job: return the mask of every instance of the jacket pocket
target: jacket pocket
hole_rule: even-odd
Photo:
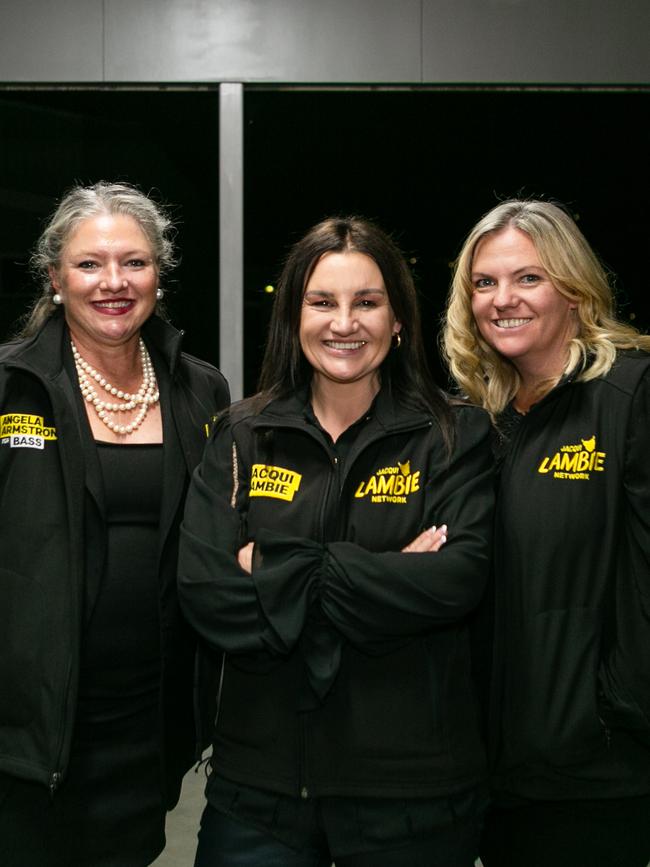
[[[601,714],[604,723],[609,729],[626,731],[644,745],[650,746],[650,720],[640,706],[633,693],[632,686],[635,682],[633,673],[627,670],[622,673],[620,669],[626,669],[623,662],[615,652],[601,667],[599,675]]]
[[[44,678],[39,664],[42,658],[41,645],[43,639],[43,612],[45,603],[41,590],[33,580],[26,576],[0,567],[0,598],[2,602],[2,624],[0,631],[0,727],[26,725],[36,714],[36,697]]]
[[[295,696],[290,688],[295,680],[286,674],[291,663],[287,662],[282,666],[269,670],[256,671],[243,669],[230,657],[226,660],[220,679],[218,710],[215,716],[215,741],[237,748],[241,747],[256,750],[262,750],[274,747],[286,729],[286,722],[295,706]]]
[[[386,758],[404,756],[406,762],[412,760],[416,765],[422,757],[447,751],[441,729],[442,710],[441,703],[443,674],[435,663],[431,664],[430,653],[425,639],[418,639],[381,657],[352,653],[351,675],[337,684],[337,701],[348,729],[352,749],[367,761],[379,756]]]
[[[595,608],[578,608],[548,611],[537,615],[524,623],[510,645],[504,726],[504,748],[510,764],[544,762],[556,766],[569,766],[580,762],[606,746],[606,731],[599,716],[597,675],[600,627],[600,617]]]
[[[437,703],[436,724],[452,759],[459,766],[474,766],[483,765],[485,761],[485,751],[481,736],[478,700],[472,673],[471,657],[468,632],[464,626],[451,626],[433,634],[427,641],[432,690],[431,699]]]

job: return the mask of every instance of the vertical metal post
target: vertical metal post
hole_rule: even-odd
[[[220,368],[229,382],[233,400],[243,397],[243,358],[244,336],[243,265],[243,83],[222,83],[219,87],[219,133],[220,151],[219,156],[220,284],[219,316]]]

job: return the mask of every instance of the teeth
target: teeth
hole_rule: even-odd
[[[120,308],[129,306],[132,303],[129,301],[106,301],[102,302],[95,302],[96,306],[112,308]]]
[[[520,326],[525,324],[532,320],[529,318],[520,318],[514,319],[502,319],[496,320],[496,325],[501,328],[512,328]]]
[[[335,349],[342,350],[354,349],[358,349],[365,345],[367,341],[344,341],[325,341],[328,346]]]

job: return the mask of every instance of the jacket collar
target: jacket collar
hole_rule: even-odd
[[[385,432],[394,432],[430,424],[433,417],[423,409],[413,409],[406,407],[396,399],[389,384],[384,384],[367,412],[373,427],[378,427]],[[309,387],[305,386],[294,393],[273,400],[262,409],[257,416],[253,416],[251,422],[255,427],[278,426],[303,426],[307,424],[310,395]]]
[[[154,346],[160,353],[165,361],[171,375],[173,378],[181,353],[181,346],[184,332],[177,329],[157,315],[153,315],[142,327],[142,333],[146,343]]]
[[[62,370],[64,357],[63,346],[68,337],[68,333],[63,310],[57,310],[45,323],[39,332],[30,338],[15,341],[5,346],[4,360],[12,360],[26,365],[37,370],[49,378],[55,378]],[[183,332],[179,331],[158,316],[154,315],[142,326],[142,334],[146,344],[154,347],[162,356],[172,376],[176,368],[180,354]]]
[[[43,375],[51,379],[55,378],[62,372],[64,355],[63,348],[67,333],[63,311],[57,310],[45,323],[37,333],[30,337],[13,341],[4,347],[3,360],[8,361],[34,369]]]

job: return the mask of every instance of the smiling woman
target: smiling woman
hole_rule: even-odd
[[[210,648],[222,653],[221,683],[205,809],[195,867],[278,864],[294,867],[362,867],[425,867],[437,862],[453,867],[474,867],[482,804],[481,784],[485,770],[469,661],[468,615],[480,600],[487,564],[493,497],[487,416],[480,409],[453,404],[430,380],[424,361],[416,294],[409,268],[394,242],[373,223],[354,217],[329,219],[315,225],[291,250],[279,281],[258,395],[234,406],[220,420],[188,495],[179,568],[179,591],[187,616]]]
[[[158,271],[146,236],[134,218],[126,215],[105,214],[84,220],[70,237],[62,252],[59,266],[50,268],[51,283],[65,308],[68,325],[76,342],[89,348],[98,344],[114,345],[128,343],[151,314],[155,306],[158,281]]]
[[[199,459],[212,418],[228,401],[227,386],[217,370],[180,352],[180,334],[156,314],[160,276],[171,263],[170,222],[160,207],[132,186],[104,183],[72,189],[62,200],[39,241],[33,262],[43,285],[20,338],[0,348],[0,491],[16,508],[4,516],[0,530],[0,563],[12,567],[2,578],[1,634],[8,637],[1,655],[0,748],[0,856],[3,866],[76,867],[146,867],[163,848],[166,809],[177,801],[182,776],[195,754],[191,691],[194,640],[181,617],[175,590],[178,531],[189,475]],[[39,505],[27,515],[20,503]]]
[[[471,303],[476,324],[483,339],[498,353],[511,361],[518,371],[521,380],[516,399],[516,407],[526,412],[538,396],[541,382],[556,381],[564,368],[567,343],[577,333],[578,323],[574,314],[578,304],[560,292],[541,263],[535,245],[526,233],[513,226],[483,237],[477,244],[473,256],[471,279],[474,286]]]
[[[149,319],[156,305],[158,289],[158,272],[148,240],[135,218],[117,213],[100,215],[83,220],[70,236],[61,253],[59,264],[48,267],[56,304],[63,304],[73,352],[91,426],[93,432],[120,442],[119,438],[143,429],[130,440],[154,435],[154,426],[160,428],[159,395],[152,363],[145,345],[139,336],[142,325]],[[119,403],[99,399],[92,383],[93,379],[104,385],[106,391],[127,400]],[[98,369],[111,372],[110,378],[121,385],[121,389],[107,388]]]
[[[351,252],[327,252],[318,261],[306,286],[300,323],[300,344],[305,357],[312,369],[312,400],[317,417],[324,419],[337,385],[347,385],[343,395],[356,414],[361,406],[368,406],[381,387],[380,367],[391,348],[391,340],[402,329],[392,310],[381,272],[375,261],[365,253]],[[334,440],[348,424],[335,422],[329,413]]]
[[[492,413],[499,435],[495,439],[500,467],[494,553],[494,610],[483,609],[485,624],[494,631],[494,653],[484,652],[493,662],[488,679],[491,692],[490,743],[494,749],[493,806],[486,818],[481,857],[485,866],[569,867],[592,863],[608,867],[644,867],[650,857],[650,455],[650,338],[616,319],[608,277],[576,223],[563,208],[549,202],[513,200],[493,208],[470,231],[457,261],[446,317],[444,344],[450,366],[463,392]]]

